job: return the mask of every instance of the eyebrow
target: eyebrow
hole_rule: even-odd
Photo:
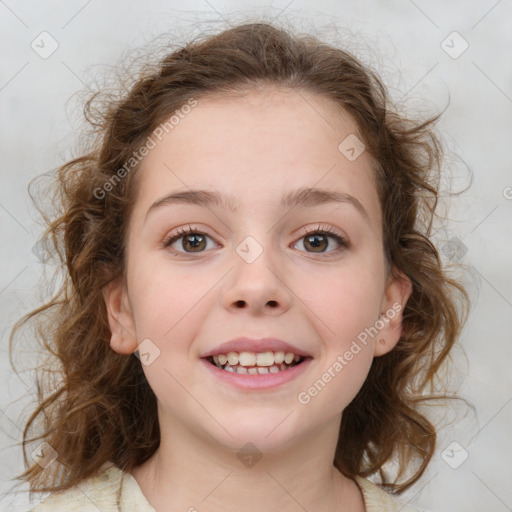
[[[321,188],[303,187],[284,194],[279,204],[281,209],[290,209],[296,207],[313,207],[333,203],[342,203],[349,204],[355,207],[368,222],[370,220],[367,212],[359,200],[355,197],[343,192],[327,190]],[[228,209],[235,213],[238,211],[239,203],[235,197],[231,195],[217,191],[205,190],[196,190],[190,189],[172,193],[155,201],[150,207],[146,213],[146,217],[153,211],[163,207],[178,204],[188,204],[206,207],[214,207]]]

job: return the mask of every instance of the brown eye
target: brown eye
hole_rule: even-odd
[[[339,233],[326,229],[317,229],[313,231],[306,232],[297,244],[301,241],[305,249],[305,252],[314,253],[324,253],[329,254],[338,252],[342,249],[348,248],[349,244],[345,238]]]
[[[325,252],[329,244],[328,243],[327,236],[322,234],[315,234],[313,235],[309,235],[304,238],[304,246],[312,248],[312,252]]]
[[[206,237],[201,234],[192,234],[186,235],[182,238],[181,244],[183,249],[187,252],[199,252],[206,247]],[[187,250],[190,248],[190,251]]]
[[[207,247],[207,241],[212,238],[201,232],[195,231],[190,227],[181,229],[163,244],[165,248],[171,247],[175,252],[183,254],[190,253],[198,253],[203,252]]]

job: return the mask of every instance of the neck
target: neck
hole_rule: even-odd
[[[146,498],[157,512],[176,510],[210,512],[255,511],[276,512],[284,510],[303,510],[353,512],[365,511],[360,491],[355,483],[341,474],[331,463],[338,439],[339,424],[342,418],[338,417],[333,422],[316,431],[310,433],[307,439],[296,440],[286,448],[264,452],[251,444],[241,443],[242,449],[228,448],[211,439],[178,424],[174,424],[161,432],[161,443],[154,455],[144,464],[131,471]]]

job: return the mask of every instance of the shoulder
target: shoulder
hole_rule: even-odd
[[[419,512],[419,510],[411,507],[397,498],[385,491],[380,487],[372,482],[356,475],[355,480],[361,490],[365,504],[366,512]]]
[[[110,465],[101,469],[99,473],[86,479],[75,486],[64,491],[51,494],[41,503],[29,512],[79,512],[98,512],[99,509],[103,512],[109,512],[118,511],[119,496],[124,473],[118,468],[112,465]]]

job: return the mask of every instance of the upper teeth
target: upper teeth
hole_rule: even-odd
[[[279,352],[272,352],[270,351],[261,353],[247,352],[229,352],[226,354],[220,354],[213,356],[213,359],[216,364],[224,365],[228,362],[230,366],[234,366],[238,364],[242,366],[261,366],[268,367],[285,362],[287,364],[291,364],[293,361],[298,362],[302,356],[291,353]]]

